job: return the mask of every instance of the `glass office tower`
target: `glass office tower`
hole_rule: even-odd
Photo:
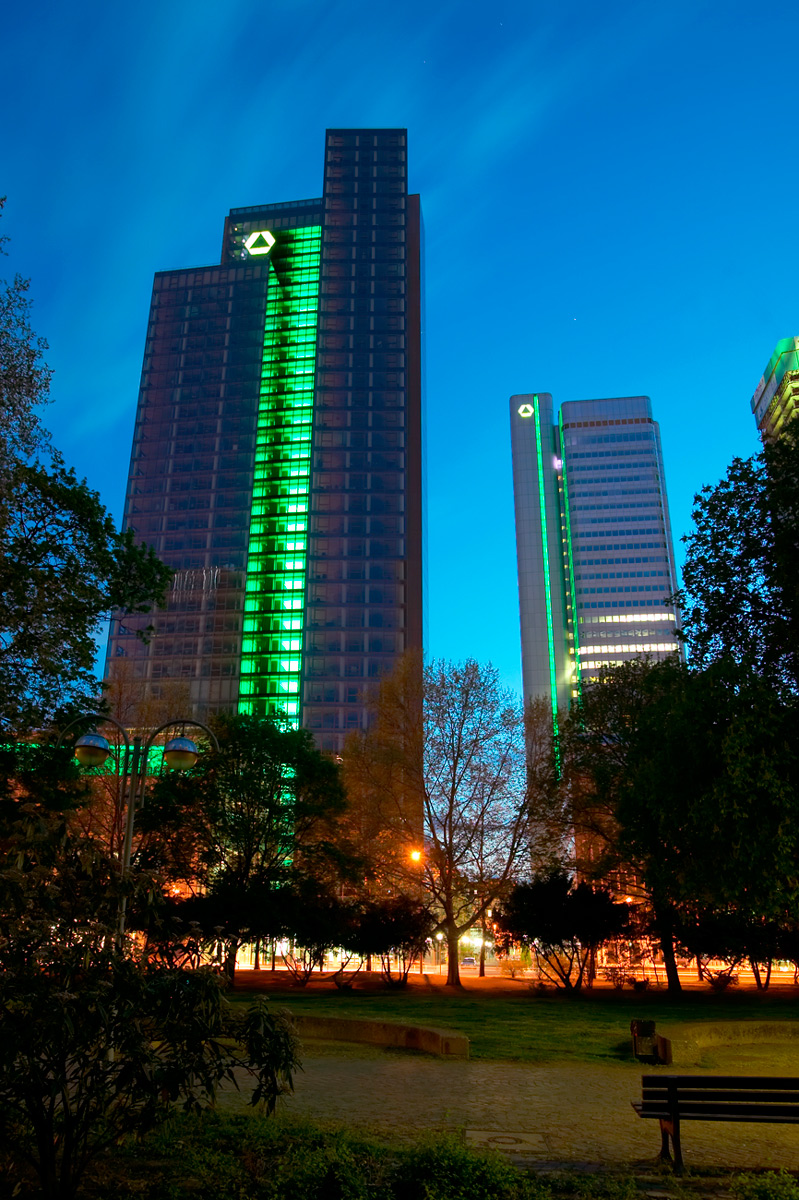
[[[577,696],[582,682],[594,678],[603,667],[643,655],[656,658],[683,651],[676,637],[678,613],[667,601],[677,586],[659,432],[647,397],[564,402],[556,424],[551,394],[513,395],[510,402],[524,691],[525,699],[547,696],[555,716]]]
[[[167,679],[187,682],[195,716],[223,709],[279,716],[313,730],[321,748],[339,752],[347,732],[367,725],[369,687],[392,670],[403,651],[422,647],[422,233],[419,196],[408,194],[406,130],[328,130],[322,198],[232,209],[225,222],[221,265],[157,273],[154,284],[126,499],[125,523],[175,570],[167,606],[150,618],[111,623],[107,672],[125,658],[154,695]],[[150,619],[155,630],[148,646],[135,635]]]
[[[770,441],[776,439],[799,410],[799,337],[790,337],[779,341],[765,369],[750,403],[763,441]]]

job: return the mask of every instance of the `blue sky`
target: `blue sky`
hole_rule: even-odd
[[[675,538],[687,531],[693,493],[720,477],[730,459],[758,449],[748,401],[777,339],[799,332],[792,249],[799,167],[795,148],[798,85],[792,65],[799,28],[799,9],[786,5],[671,0],[667,5],[633,2],[385,3],[380,0],[224,0],[142,0],[137,4],[30,2],[6,13],[0,61],[0,102],[6,118],[0,157],[0,193],[8,193],[4,232],[13,238],[7,268],[31,277],[35,327],[50,342],[54,402],[46,416],[58,447],[120,518],[153,271],[218,262],[224,216],[229,207],[319,195],[326,126],[408,126],[411,189],[421,193],[426,230],[429,650],[435,656],[492,660],[510,685],[521,688],[507,396],[547,389],[557,401],[647,393],[661,426]]]

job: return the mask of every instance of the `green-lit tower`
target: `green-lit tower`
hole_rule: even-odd
[[[672,599],[677,583],[659,429],[648,396],[626,397],[564,402],[556,419],[552,396],[546,392],[511,396],[510,410],[523,676],[525,700],[546,698],[557,729],[559,717],[579,697],[582,686],[595,680],[610,666],[643,656],[655,659],[684,653],[678,636],[679,614]]]
[[[148,645],[138,640],[136,621],[112,622],[107,673],[119,672],[121,662],[156,695],[175,682],[187,684],[196,715],[224,709],[272,715],[311,729],[322,748],[339,753],[348,731],[366,726],[370,690],[406,650],[422,648],[422,430],[421,227],[419,196],[408,194],[405,130],[328,130],[322,197],[232,209],[225,223],[221,264],[159,273],[155,277],[129,475],[125,522],[176,571],[168,603],[154,618],[155,633]]]

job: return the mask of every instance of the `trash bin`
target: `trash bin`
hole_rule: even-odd
[[[650,1020],[632,1019],[630,1026],[633,1044],[633,1052],[636,1058],[646,1061],[655,1062],[660,1062],[659,1045],[659,1040],[656,1034],[655,1022]]]

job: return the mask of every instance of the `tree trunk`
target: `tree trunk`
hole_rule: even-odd
[[[674,949],[673,935],[670,923],[659,926],[659,934],[667,981],[667,991],[672,994],[678,994],[682,992],[681,983],[677,967]]]
[[[481,942],[478,977],[485,977],[485,949],[486,929],[485,914],[481,921]]]
[[[231,988],[235,985],[236,960],[239,947],[239,943],[237,939],[232,939],[227,945],[226,949],[225,968],[225,973],[229,981]]]
[[[459,940],[457,930],[453,927],[449,927],[447,931],[448,959],[447,986],[461,987],[459,971]]]
[[[260,945],[261,947],[260,937],[255,940],[253,970],[260,970]]]

